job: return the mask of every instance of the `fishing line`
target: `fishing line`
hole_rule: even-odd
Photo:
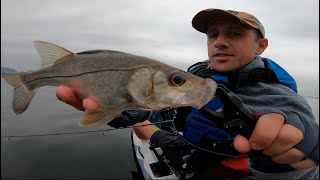
[[[156,122],[148,124],[138,125],[129,126],[125,127],[115,128],[102,129],[98,130],[84,131],[66,132],[62,133],[55,133],[39,134],[21,135],[17,135],[1,136],[1,139],[5,139],[6,137],[9,141],[12,138],[26,138],[39,137],[56,136],[70,135],[79,134],[84,134],[100,132],[101,132],[105,133],[103,132],[118,130],[132,128],[147,126],[152,125],[160,124],[168,122],[172,122],[174,120],[165,120],[167,121]]]

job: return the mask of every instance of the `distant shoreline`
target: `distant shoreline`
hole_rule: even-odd
[[[1,67],[1,73],[17,73],[17,71],[13,69],[4,67]]]

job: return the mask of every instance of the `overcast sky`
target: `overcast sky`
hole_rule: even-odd
[[[43,40],[56,44],[74,52],[96,49],[111,49],[154,58],[184,70],[193,63],[207,59],[206,36],[192,28],[191,21],[194,15],[201,10],[208,8],[216,8],[246,11],[255,15],[265,27],[266,36],[269,40],[269,46],[262,56],[274,59],[295,77],[305,95],[319,96],[319,0],[293,0],[267,0],[263,1],[241,0],[236,1],[230,0],[209,0],[201,1],[181,0],[177,1],[171,0],[154,1],[150,0],[50,0],[1,0],[1,66],[13,68],[17,70],[27,70],[40,68],[40,58],[33,44],[33,40]]]

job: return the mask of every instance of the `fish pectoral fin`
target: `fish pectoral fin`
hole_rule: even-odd
[[[86,110],[86,111],[80,122],[80,126],[88,126],[90,125],[99,126],[107,123],[114,119],[114,118],[124,110],[120,109],[99,109],[95,111],[90,111]]]
[[[71,52],[67,50],[66,49],[51,43],[43,41],[34,41],[34,44],[39,53],[41,57],[41,67],[44,68],[52,65],[62,59],[67,59],[63,57],[72,56],[73,56],[73,52]],[[73,59],[71,58],[66,58],[69,59]]]

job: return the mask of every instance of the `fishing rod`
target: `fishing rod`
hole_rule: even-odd
[[[102,129],[98,130],[82,131],[69,132],[59,133],[54,133],[38,134],[20,135],[15,135],[1,136],[1,139],[6,139],[11,140],[11,138],[26,138],[39,137],[56,136],[70,135],[81,134],[86,134],[90,133],[103,132],[103,136],[105,132],[110,131],[125,129],[140,127],[152,125],[160,124],[168,122],[173,122],[173,120],[165,120],[167,121],[156,122],[147,124],[139,125],[128,126],[126,127],[114,128]]]

